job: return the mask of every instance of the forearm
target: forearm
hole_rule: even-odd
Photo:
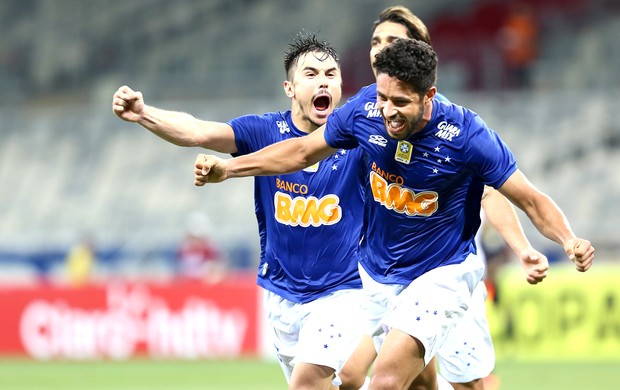
[[[570,239],[576,238],[567,219],[562,211],[549,196],[540,193],[533,200],[524,210],[538,231],[546,237],[555,242],[562,245]]]
[[[522,251],[532,247],[524,232],[515,209],[512,205],[505,197],[497,193],[483,202],[483,206],[486,216],[487,221],[499,233],[515,254],[520,255]]]
[[[226,177],[231,178],[236,177],[259,176],[265,176],[290,173],[295,172],[312,165],[333,153],[335,150],[328,147],[323,147],[319,149],[312,148],[310,143],[307,141],[308,137],[300,137],[276,143],[268,146],[257,152],[241,156],[233,159],[227,160],[226,173]]]
[[[189,114],[183,112],[169,111],[160,109],[150,106],[145,106],[138,123],[145,128],[161,138],[176,145],[188,147],[193,146],[201,146],[201,121]]]
[[[568,240],[576,238],[565,216],[562,211],[549,196],[539,190],[529,182],[522,172],[518,170],[497,190],[526,213],[528,217],[541,234],[553,241],[563,246]]]

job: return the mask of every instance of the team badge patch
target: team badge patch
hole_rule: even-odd
[[[319,167],[319,162],[316,163],[308,167],[303,169],[303,171],[313,173],[318,171]]]
[[[413,145],[406,141],[400,140],[398,144],[395,154],[395,160],[402,163],[409,164],[411,160],[412,151],[413,149]]]

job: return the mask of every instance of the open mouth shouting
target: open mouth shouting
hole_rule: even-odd
[[[406,135],[407,123],[405,119],[399,116],[395,116],[392,118],[384,118],[385,126],[389,136],[395,139],[404,139]]]
[[[325,117],[326,118],[329,114],[332,101],[331,95],[324,90],[322,90],[312,99],[313,110],[316,115],[321,118]]]

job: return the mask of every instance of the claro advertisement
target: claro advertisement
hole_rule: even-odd
[[[74,359],[104,359],[122,360],[138,355],[145,355],[155,358],[175,358],[186,359],[231,357],[256,354],[259,348],[258,342],[260,325],[259,311],[260,305],[259,292],[253,277],[207,285],[198,283],[161,284],[113,283],[107,285],[76,288],[44,287],[36,288],[0,288],[0,311],[2,318],[2,331],[0,335],[0,354],[26,354],[34,358],[43,360],[55,358]]]
[[[59,359],[89,360],[94,359],[124,360],[137,356],[171,359],[204,359],[246,356],[272,356],[271,348],[262,318],[261,291],[256,285],[254,275],[241,278],[229,279],[215,284],[185,283],[152,284],[132,283],[113,283],[76,288],[48,286],[32,287],[0,287],[0,312],[2,328],[0,335],[0,355],[26,355],[38,360]],[[534,286],[527,284],[522,270],[509,268],[499,276],[496,302],[488,301],[487,312],[498,359],[571,361],[596,360],[620,360],[620,267],[607,264],[596,264],[586,273],[578,273],[570,266],[552,265],[548,276],[543,283]]]

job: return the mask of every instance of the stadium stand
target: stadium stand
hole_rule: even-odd
[[[367,53],[369,26],[384,5],[368,0],[356,2],[359,13],[353,18],[347,2],[184,1],[183,6],[162,0],[125,1],[11,0],[0,2],[3,43],[0,54],[0,267],[26,279],[40,271],[54,273],[71,243],[84,232],[92,233],[101,249],[100,257],[108,260],[102,273],[133,273],[146,264],[155,276],[161,274],[183,233],[187,216],[199,207],[217,221],[217,239],[233,253],[249,253],[251,258],[258,256],[258,240],[253,212],[252,179],[238,180],[205,189],[193,188],[191,166],[198,150],[173,147],[137,127],[121,122],[111,113],[110,100],[115,88],[125,83],[144,91],[148,104],[187,111],[199,117],[223,121],[245,113],[259,113],[287,107],[280,88],[283,77],[281,54],[291,36],[303,27],[333,41],[342,51],[345,86],[351,93],[369,80]],[[617,251],[620,187],[620,125],[613,114],[620,94],[620,48],[615,40],[620,34],[620,7],[612,0],[530,1],[542,23],[538,56],[532,67],[532,84],[527,90],[510,90],[500,83],[502,67],[494,35],[499,28],[498,17],[511,1],[444,0],[417,4],[415,10],[428,23],[440,60],[440,89],[454,101],[478,111],[515,151],[521,167],[533,181],[557,200],[581,235],[594,239],[600,252]],[[322,18],[304,18],[311,10]],[[535,244],[538,235],[526,226]],[[358,58],[347,59],[345,53],[355,53]]]

